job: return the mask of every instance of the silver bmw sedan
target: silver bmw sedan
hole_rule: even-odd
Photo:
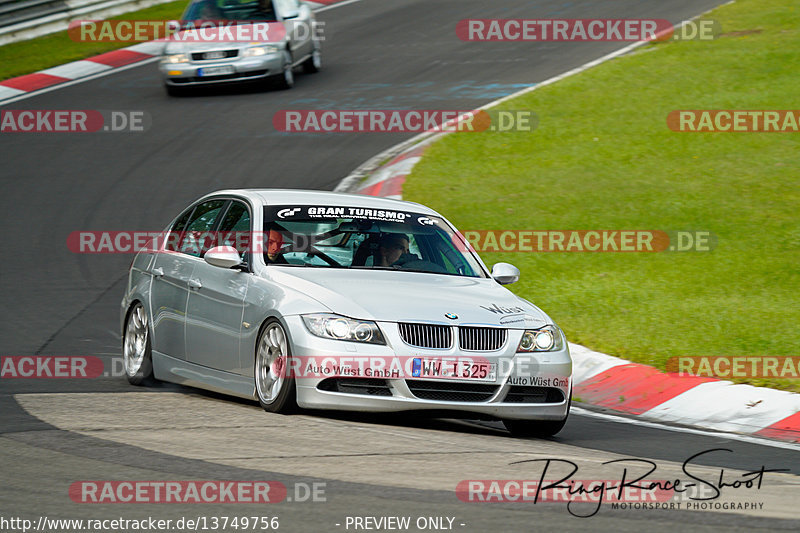
[[[425,411],[466,417],[500,419],[513,434],[543,436],[555,434],[564,426],[570,409],[572,364],[566,339],[554,321],[537,307],[503,287],[518,280],[520,271],[508,263],[497,263],[490,271],[460,233],[439,213],[415,203],[373,197],[314,191],[261,189],[219,191],[201,198],[181,212],[151,245],[137,254],[131,266],[121,309],[124,364],[128,380],[135,385],[164,380],[257,400],[269,412],[290,412],[298,408],[349,410],[368,412]]]

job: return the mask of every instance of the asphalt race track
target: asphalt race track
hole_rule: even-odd
[[[659,429],[574,413],[563,432],[551,440],[512,439],[498,424],[397,416],[309,413],[290,417],[266,414],[254,403],[169,384],[147,389],[130,386],[123,377],[111,375],[91,380],[0,380],[0,515],[29,518],[164,518],[228,516],[278,516],[281,531],[348,531],[347,516],[375,516],[450,517],[456,531],[683,531],[798,530],[799,447],[746,442],[728,436]],[[298,75],[291,91],[217,90],[179,99],[166,97],[153,62],[11,103],[2,109],[68,109],[143,110],[153,119],[151,129],[141,133],[1,134],[0,139],[3,244],[2,307],[0,311],[0,355],[90,355],[102,357],[110,370],[120,358],[119,304],[131,255],[81,255],[67,250],[67,235],[79,230],[159,230],[186,204],[215,189],[245,187],[331,189],[360,163],[412,135],[388,134],[284,134],[272,129],[272,115],[283,109],[471,109],[624,47],[626,43],[464,43],[455,36],[455,23],[464,18],[664,18],[676,23],[720,4],[721,0],[591,0],[577,1],[499,0],[364,0],[320,12],[317,18],[326,22],[322,72]],[[734,480],[761,467],[789,471],[767,474],[761,488],[728,489],[718,501],[763,503],[754,510],[622,510],[606,504],[591,518],[577,518],[561,503],[464,503],[456,497],[455,488],[461,480],[536,479],[542,464],[523,461],[548,458],[573,461],[580,466],[579,479],[617,479],[622,467],[601,463],[622,457],[653,460],[659,469],[649,479],[674,479],[690,456],[714,448],[726,448],[694,460],[693,472],[701,478]],[[73,503],[67,490],[79,480],[192,480],[276,480],[288,486],[290,501],[261,506],[244,504],[96,505]],[[298,501],[311,483],[325,483],[319,501]],[[576,514],[590,514],[585,504],[570,509]]]

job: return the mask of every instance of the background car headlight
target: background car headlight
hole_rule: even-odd
[[[556,326],[549,325],[539,329],[533,330],[525,330],[516,352],[534,352],[555,351],[563,349],[566,341],[562,331]]]
[[[164,62],[169,64],[182,63],[188,62],[188,58],[186,54],[174,54],[168,55],[164,58]]]
[[[321,313],[301,316],[308,330],[314,335],[331,339],[384,345],[385,342],[380,330],[375,322],[356,320],[334,314]]]
[[[278,47],[274,46],[257,46],[253,47],[247,48],[243,51],[242,56],[246,57],[260,56],[279,52]]]

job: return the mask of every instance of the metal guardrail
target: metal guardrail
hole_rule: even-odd
[[[103,19],[150,6],[169,2],[174,0],[0,0],[0,45],[32,38],[67,29],[70,21],[78,19]]]
[[[0,0],[0,27],[5,27],[20,23],[29,21],[65,11],[69,8],[64,0]]]

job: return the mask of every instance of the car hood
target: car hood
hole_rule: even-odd
[[[463,277],[424,273],[269,266],[265,275],[273,281],[298,291],[318,301],[333,312],[353,318],[393,322],[423,322],[458,325],[463,324],[498,326],[514,329],[538,327],[553,322],[544,312],[529,302],[515,295],[492,279]],[[446,314],[457,315],[450,319]]]

